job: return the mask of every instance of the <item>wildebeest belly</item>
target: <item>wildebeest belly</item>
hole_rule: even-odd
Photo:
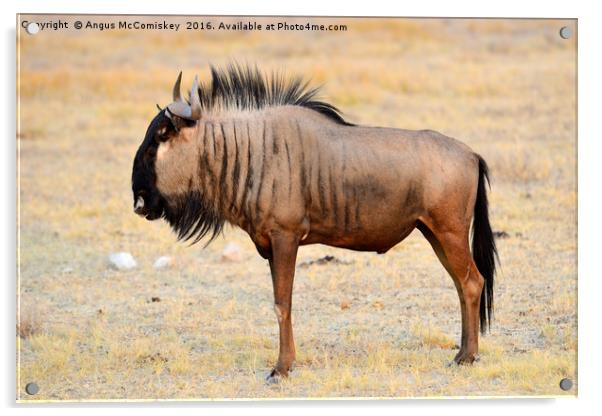
[[[373,251],[379,253],[384,253],[407,237],[412,232],[416,225],[416,220],[406,221],[401,226],[386,230],[376,230],[367,233],[363,231],[354,231],[338,236],[330,235],[319,230],[311,230],[307,237],[300,242],[301,245],[312,244],[323,244],[331,246],[359,251]]]
[[[331,194],[331,198],[340,198],[334,203],[327,204],[324,208],[314,205],[310,211],[309,220],[310,229],[308,235],[300,243],[307,244],[319,243],[344,248],[363,251],[385,252],[409,235],[415,227],[418,217],[422,211],[420,193],[411,182],[398,182],[396,186],[374,183],[374,178],[368,180],[347,182],[343,192]]]

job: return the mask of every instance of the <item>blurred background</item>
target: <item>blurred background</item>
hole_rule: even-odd
[[[545,395],[576,394],[576,385],[566,393],[557,388],[561,377],[576,380],[577,323],[576,318],[576,77],[577,29],[575,20],[241,18],[21,15],[21,21],[115,22],[128,21],[180,23],[180,30],[44,30],[33,36],[18,28],[18,60],[19,236],[18,387],[21,400],[47,400],[260,397],[395,397],[465,395]],[[384,256],[317,246],[303,247],[299,254],[292,315],[297,345],[297,366],[290,379],[277,386],[267,387],[262,380],[277,358],[277,328],[268,266],[242,231],[230,228],[207,248],[178,243],[166,223],[145,221],[133,214],[130,179],[133,157],[157,108],[170,103],[172,86],[180,69],[184,72],[183,88],[189,88],[195,74],[208,81],[208,64],[225,65],[233,60],[305,78],[322,87],[321,98],[340,108],[348,121],[365,125],[436,130],[465,142],[486,159],[492,173],[491,216],[502,263],[496,286],[496,313],[491,333],[481,340],[481,361],[471,367],[445,367],[455,354],[460,335],[460,309],[453,283],[420,233],[415,233]],[[342,31],[186,31],[186,22],[239,22],[346,25]],[[129,252],[138,265],[130,270],[116,270],[109,261],[110,253]],[[26,396],[23,387],[34,380],[41,388],[37,396]],[[573,29],[570,40],[558,36],[563,25]]]

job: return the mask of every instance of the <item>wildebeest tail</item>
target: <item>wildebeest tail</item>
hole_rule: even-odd
[[[474,211],[472,238],[472,255],[478,269],[485,281],[481,295],[480,306],[480,323],[481,333],[485,333],[487,328],[490,327],[493,312],[495,263],[498,255],[489,219],[488,204],[486,182],[489,183],[488,168],[486,162],[481,156],[477,155],[479,164],[479,175],[477,193]]]

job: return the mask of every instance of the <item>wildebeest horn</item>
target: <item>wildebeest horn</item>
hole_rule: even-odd
[[[190,105],[182,99],[180,89],[182,72],[180,72],[173,90],[173,95],[174,101],[166,107],[170,113],[182,118],[190,120],[199,120],[201,116],[201,105],[198,90],[198,77],[195,77],[191,91],[190,98],[191,103]]]
[[[195,120],[199,120],[201,116],[201,106],[198,88],[199,88],[198,76],[195,76],[192,87],[190,96],[191,110],[191,119]]]
[[[181,84],[182,72],[181,70],[180,72],[177,79],[173,89],[173,100],[174,102],[183,100],[181,98],[181,87],[180,89]]]

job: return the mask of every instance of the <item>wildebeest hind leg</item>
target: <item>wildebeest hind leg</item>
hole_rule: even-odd
[[[439,230],[435,227],[428,227],[431,234],[427,239],[435,241],[431,243],[444,266],[451,276],[457,289],[462,309],[462,323],[463,333],[461,349],[453,360],[458,364],[471,363],[477,359],[478,349],[479,323],[479,311],[480,299],[484,283],[484,279],[478,271],[470,253],[468,237],[469,229],[468,224],[466,227],[450,228]]]
[[[453,278],[454,274],[452,269],[441,245],[431,230],[422,222],[418,222],[417,227],[429,242],[441,263],[452,278],[458,294],[460,302],[462,325],[461,346],[461,350],[466,350],[466,345],[467,330],[466,325],[466,307],[461,287],[457,279]]]
[[[279,326],[279,353],[278,362],[267,378],[267,382],[276,382],[279,376],[286,377],[291,369],[295,358],[295,350],[291,320],[292,293],[296,258],[299,238],[293,234],[282,232],[276,232],[271,237],[272,256],[269,261],[271,270],[274,293],[274,308],[277,318]]]

